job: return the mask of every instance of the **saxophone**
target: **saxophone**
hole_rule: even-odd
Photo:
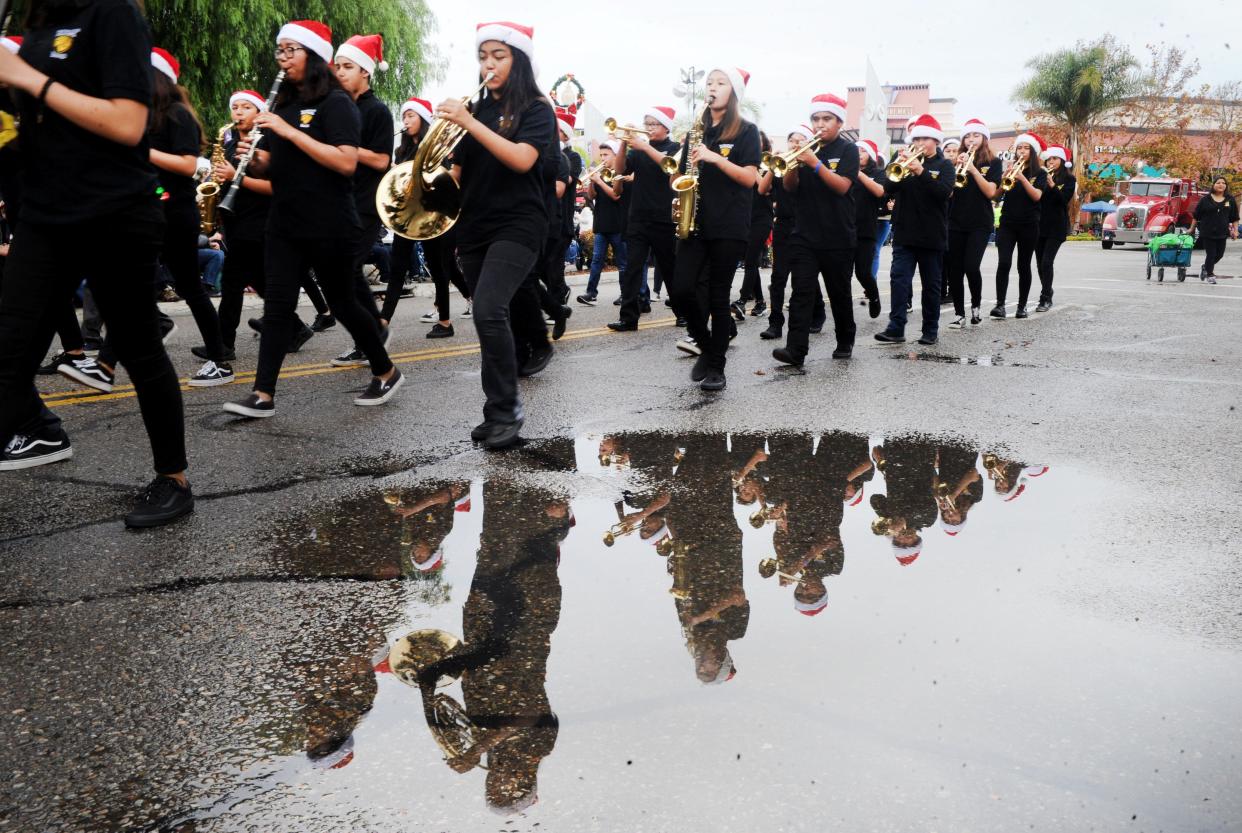
[[[697,231],[697,220],[700,195],[699,184],[699,167],[697,162],[689,161],[690,152],[703,142],[702,121],[712,101],[709,96],[705,101],[689,128],[686,138],[686,148],[687,168],[686,173],[674,179],[671,187],[676,193],[672,203],[672,218],[677,227],[677,237],[684,240],[693,236]]]
[[[196,188],[197,199],[200,215],[200,227],[201,233],[209,236],[214,233],[218,224],[216,210],[220,198],[221,184],[214,179],[210,171]],[[215,166],[226,161],[223,149],[225,134],[234,126],[232,121],[220,128],[210,156],[213,171]]]

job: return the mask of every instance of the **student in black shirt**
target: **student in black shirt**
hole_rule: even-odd
[[[907,134],[911,137],[912,151],[897,155],[902,160],[909,158],[907,175],[895,183],[885,176],[886,193],[895,198],[892,223],[894,246],[890,273],[891,289],[889,325],[874,338],[886,343],[904,343],[908,311],[911,302],[914,272],[917,267],[921,281],[922,331],[919,344],[934,345],[938,338],[943,254],[947,247],[948,202],[953,189],[955,172],[952,164],[940,153],[939,144],[943,136],[939,123],[930,115],[924,114],[913,120]],[[912,158],[914,152],[923,154],[922,162]]]
[[[582,171],[582,157],[570,146],[574,135],[575,115],[564,108],[558,108],[557,115],[559,140],[557,149],[568,165],[568,176],[559,198],[557,224],[548,230],[550,244],[544,260],[543,282],[552,301],[545,300],[549,316],[555,320],[553,338],[558,340],[563,333],[566,322],[573,309],[565,306],[571,292],[565,280],[565,254],[574,235],[575,226],[576,190]]]
[[[668,177],[661,168],[662,160],[676,151],[678,145],[668,137],[674,121],[674,109],[666,106],[652,106],[644,113],[643,126],[648,135],[624,134],[622,141],[622,152],[618,155],[616,173],[627,176],[626,188],[631,193],[628,217],[624,237],[627,259],[626,269],[620,273],[621,308],[619,321],[609,325],[615,331],[635,331],[644,306],[641,298],[645,267],[650,256],[654,256],[658,271],[666,282],[671,283],[674,272],[676,241],[671,209],[673,196]],[[579,303],[594,303],[594,296],[584,295],[578,298]],[[683,314],[674,307],[679,317]]]
[[[1039,155],[1043,148],[1042,140],[1032,134],[1023,134],[1016,139],[1013,147],[1015,159],[1005,176],[1014,176],[1014,183],[1010,190],[1004,192],[999,226],[996,231],[996,241],[998,260],[996,279],[996,305],[989,314],[996,318],[1006,318],[1005,300],[1015,247],[1017,251],[1019,282],[1019,301],[1015,318],[1028,318],[1026,305],[1032,281],[1031,262],[1039,236],[1040,212],[1038,204],[1047,188],[1047,177],[1039,161]]]
[[[992,200],[999,194],[1003,163],[991,152],[989,145],[990,132],[982,121],[971,120],[965,123],[962,152],[972,160],[966,166],[966,184],[956,189],[950,206],[948,248],[945,262],[946,278],[954,304],[955,318],[948,326],[952,329],[961,329],[965,322],[965,290],[963,278],[968,282],[970,294],[970,323],[975,326],[981,322],[980,310],[982,283],[981,263],[995,224]]]
[[[759,265],[767,246],[773,223],[773,188],[775,177],[774,171],[761,171],[752,195],[750,236],[743,263],[744,275],[738,299],[731,307],[734,317],[740,322],[745,320],[745,304],[753,299],[756,303],[750,312],[751,316],[758,317],[768,311],[764,301],[759,270]],[[772,145],[766,134],[760,131],[761,153],[771,153]]]
[[[331,30],[317,21],[297,21],[286,24],[278,33],[276,55],[280,67],[286,74],[272,112],[260,113],[254,121],[269,149],[257,151],[250,165],[270,179],[274,195],[267,222],[266,253],[267,291],[254,393],[242,401],[224,404],[225,411],[252,418],[273,417],[276,383],[293,334],[301,278],[307,268],[313,269],[334,313],[369,358],[373,379],[365,392],[353,400],[357,406],[385,404],[403,383],[402,373],[389,361],[376,320],[359,304],[352,285],[353,254],[360,225],[353,197],[352,177],[358,164],[359,118],[357,106],[342,89],[328,62],[332,59]],[[250,145],[243,142],[238,149],[244,153]]]
[[[676,269],[670,290],[676,313],[686,318],[689,338],[677,343],[678,349],[698,357],[690,376],[705,392],[725,389],[726,350],[736,326],[730,313],[729,298],[734,275],[745,252],[749,233],[753,187],[757,181],[760,158],[758,127],[742,118],[739,107],[749,75],[733,67],[711,70],[706,77],[706,102],[698,128],[702,133],[702,143],[690,148],[688,135],[681,157],[683,172],[693,165],[698,167],[698,194],[695,230],[689,238],[677,241]]]
[[[1228,184],[1224,177],[1217,177],[1214,181],[1210,193],[1202,198],[1197,205],[1189,231],[1192,235],[1197,227],[1199,231],[1199,239],[1204,243],[1205,259],[1199,276],[1215,285],[1214,265],[1224,256],[1227,238],[1238,239],[1239,210],[1237,200],[1227,192]]]
[[[879,317],[881,307],[878,286],[873,269],[880,208],[886,199],[883,183],[884,172],[879,163],[879,153],[876,144],[868,139],[856,143],[860,156],[860,172],[850,191],[855,201],[857,241],[854,252],[854,270],[856,279],[863,288],[870,315],[872,319]]]
[[[22,122],[21,151],[22,221],[8,256],[0,305],[0,437],[13,437],[41,413],[41,404],[33,383],[34,372],[50,344],[55,324],[54,311],[67,302],[84,274],[113,339],[114,350],[134,382],[158,473],[125,520],[130,527],[164,524],[193,510],[193,497],[186,476],[183,409],[177,376],[161,342],[154,293],[155,258],[163,238],[164,217],[156,193],[159,184],[149,160],[147,137],[148,106],[152,93],[149,30],[137,6],[130,0],[47,0],[29,6],[20,57],[0,49],[0,83],[13,88]],[[43,429],[27,444],[10,442],[0,454],[3,469],[26,467],[72,456],[67,436]]]
[[[363,274],[363,267],[380,235],[382,226],[376,206],[376,190],[383,176],[390,167],[393,149],[394,123],[388,107],[376,97],[371,88],[371,78],[376,70],[387,70],[388,64],[382,59],[383,39],[381,35],[354,35],[338,48],[334,64],[335,74],[342,87],[353,99],[358,108],[361,128],[358,150],[358,162],[353,177],[353,193],[361,228],[353,253],[353,283],[358,303],[379,322],[383,341],[387,344],[388,332],[368,282]],[[351,349],[332,360],[334,366],[362,366],[368,363],[367,355],[355,343]]]
[[[776,340],[783,337],[785,322],[785,293],[790,273],[789,240],[795,227],[795,194],[787,191],[782,187],[774,187],[771,193],[773,198],[772,267],[769,289],[770,300],[769,327],[759,334],[763,340]],[[786,137],[789,150],[796,150],[811,139],[814,132],[808,125],[801,125]],[[817,281],[815,287],[816,297],[813,311],[812,332],[818,332],[826,318],[826,311],[820,286]]]
[[[475,29],[481,80],[491,75],[479,97],[468,107],[455,98],[440,103],[437,114],[468,131],[455,153],[453,171],[462,188],[458,238],[459,259],[473,298],[473,315],[482,354],[482,385],[485,396],[484,421],[471,431],[472,439],[485,443],[488,448],[499,449],[516,444],[525,417],[517,385],[517,360],[509,319],[509,304],[534,266],[550,224],[540,161],[549,143],[557,143],[554,110],[536,85],[532,66],[533,30],[515,23],[482,23]]]
[[[1041,156],[1048,172],[1048,186],[1039,202],[1040,212],[1040,230],[1035,253],[1041,291],[1037,312],[1045,312],[1052,308],[1054,264],[1058,250],[1065,240],[1069,229],[1069,208],[1074,199],[1076,190],[1076,179],[1068,172],[1072,165],[1067,147],[1052,144]]]
[[[620,275],[625,275],[627,268],[627,248],[623,237],[626,227],[626,218],[631,202],[629,189],[616,177],[612,185],[604,182],[599,171],[591,175],[586,185],[586,196],[593,204],[592,225],[594,245],[589,277],[585,296],[593,301],[596,296],[598,284],[610,247]],[[602,143],[599,148],[599,164],[615,173],[622,147],[620,140],[610,140]]]
[[[856,243],[856,208],[851,190],[858,175],[860,154],[856,144],[840,136],[845,114],[845,102],[833,94],[820,94],[811,101],[811,125],[820,144],[819,149],[805,148],[783,178],[783,188],[795,194],[795,228],[790,242],[792,285],[789,330],[786,346],[773,351],[773,357],[785,364],[802,366],[808,351],[815,288],[822,274],[833,316],[836,342],[833,358],[850,358],[856,332],[850,287],[850,275]]]

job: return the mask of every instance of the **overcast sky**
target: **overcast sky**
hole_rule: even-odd
[[[439,22],[433,39],[448,64],[443,84],[422,92],[434,102],[470,92],[477,73],[473,35],[477,22],[506,19],[533,26],[541,86],[546,89],[560,75],[573,71],[599,111],[625,121],[638,119],[648,104],[678,104],[671,93],[681,66],[709,67],[728,61],[752,73],[747,95],[763,105],[762,128],[779,134],[806,120],[807,102],[819,91],[844,95],[848,86],[864,84],[867,57],[873,62],[881,83],[930,83],[933,97],[957,97],[957,121],[977,116],[990,124],[1019,118],[1009,99],[1030,57],[1108,30],[1141,54],[1146,43],[1166,41],[1190,50],[1203,66],[1198,80],[1211,84],[1242,77],[1242,4],[1211,0],[1177,4],[1162,0],[1020,3],[967,2],[966,9],[981,9],[991,24],[983,31],[975,21],[961,25],[949,5],[908,2],[833,4],[803,0],[682,2],[674,0],[618,0],[610,3],[566,0],[426,0]],[[1022,19],[1018,37],[1004,36],[1016,11]],[[1073,25],[1065,15],[1071,10],[1080,17]],[[691,43],[694,47],[679,51],[674,43]]]

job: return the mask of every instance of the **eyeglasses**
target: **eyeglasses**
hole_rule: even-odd
[[[297,51],[305,51],[305,48],[300,46],[294,46],[292,47],[277,47],[274,51],[274,57],[278,60],[284,57],[293,57]]]

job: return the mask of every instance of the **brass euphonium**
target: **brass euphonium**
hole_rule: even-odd
[[[215,232],[217,225],[217,209],[222,188],[221,183],[214,178],[214,174],[210,170],[202,182],[196,186],[196,197],[200,214],[200,230],[202,234],[210,236]],[[228,130],[234,125],[230,122],[220,128],[210,156],[212,169],[226,161],[223,149],[224,138]]]
[[[915,151],[912,145],[906,152],[888,165],[885,170],[888,179],[892,182],[898,182],[911,175],[909,164],[914,161],[923,162],[926,155],[920,150]]]
[[[412,160],[392,167],[380,181],[375,198],[377,211],[383,224],[397,235],[413,240],[430,240],[443,234],[455,224],[460,212],[460,187],[443,165],[466,134],[465,129],[442,118],[437,118],[431,123]],[[478,95],[493,78],[495,73],[488,73],[474,93],[462,99],[463,104]]]
[[[976,150],[972,149],[966,154],[959,155],[955,175],[955,188],[964,188],[969,180],[968,168],[973,162]]]

